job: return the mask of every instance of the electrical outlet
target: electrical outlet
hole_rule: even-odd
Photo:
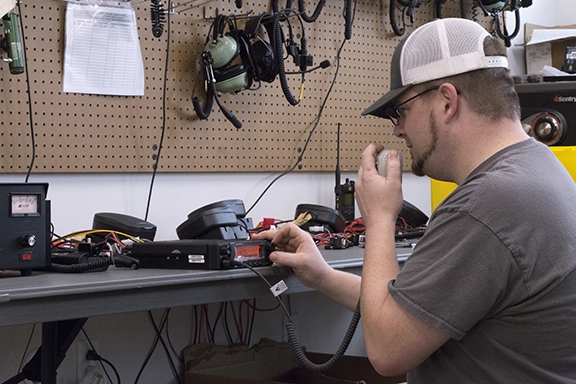
[[[98,339],[91,339],[92,347],[88,341],[89,340],[83,339],[85,340],[78,340],[76,343],[77,369],[77,383],[81,383],[85,377],[87,372],[89,372],[91,367],[99,368],[99,362],[92,360],[87,360],[86,355],[88,351],[94,348],[97,352],[99,348],[99,343]]]

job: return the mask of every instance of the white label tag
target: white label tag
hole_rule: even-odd
[[[288,288],[284,281],[282,280],[270,288],[271,291],[275,297],[276,297],[286,291]]]

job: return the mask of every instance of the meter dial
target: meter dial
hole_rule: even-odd
[[[11,194],[11,216],[35,215],[39,214],[39,206],[38,202],[39,196],[35,194]]]

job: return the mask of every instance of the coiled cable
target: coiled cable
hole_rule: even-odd
[[[327,361],[320,364],[314,363],[308,359],[298,341],[295,330],[294,324],[290,322],[285,325],[288,333],[289,342],[301,364],[307,369],[316,373],[325,373],[335,366],[336,364],[346,351],[356,330],[360,317],[360,302],[359,300],[350,324],[342,342],[336,353]]]
[[[310,16],[306,15],[304,0],[299,0],[298,3],[298,7],[299,13],[303,20],[309,23],[314,22],[318,18],[322,11],[323,7],[325,4],[325,0],[320,0],[317,5],[312,15]],[[349,0],[344,0],[347,1]]]
[[[166,22],[166,18],[165,16],[167,11],[163,7],[161,0],[150,0],[151,2],[150,11],[152,27],[152,33],[154,37],[158,38],[162,36],[164,29],[164,25]]]
[[[286,326],[289,342],[298,359],[304,368],[316,373],[325,373],[335,366],[339,359],[343,356],[347,349],[357,328],[360,317],[360,299],[358,302],[348,329],[342,342],[336,353],[327,361],[324,363],[318,364],[309,360],[298,340],[295,329],[295,326],[292,320],[289,312],[279,294],[276,298],[288,319]],[[268,280],[258,271],[253,267],[243,262],[235,261],[239,265],[248,268],[264,281],[269,286],[267,287],[272,288],[272,286]]]
[[[280,23],[280,18],[282,13],[277,13],[275,17],[274,34],[274,43],[275,53],[274,51],[277,66],[279,79],[281,84],[281,88],[285,97],[290,104],[294,106],[299,104],[300,100],[293,96],[292,94],[287,80],[284,62],[284,51],[283,46],[282,31]]]

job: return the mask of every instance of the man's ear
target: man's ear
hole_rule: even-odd
[[[458,112],[458,110],[461,106],[461,101],[458,91],[455,86],[450,83],[444,83],[439,86],[438,91],[442,98],[443,108],[443,115],[446,123],[450,121]]]

